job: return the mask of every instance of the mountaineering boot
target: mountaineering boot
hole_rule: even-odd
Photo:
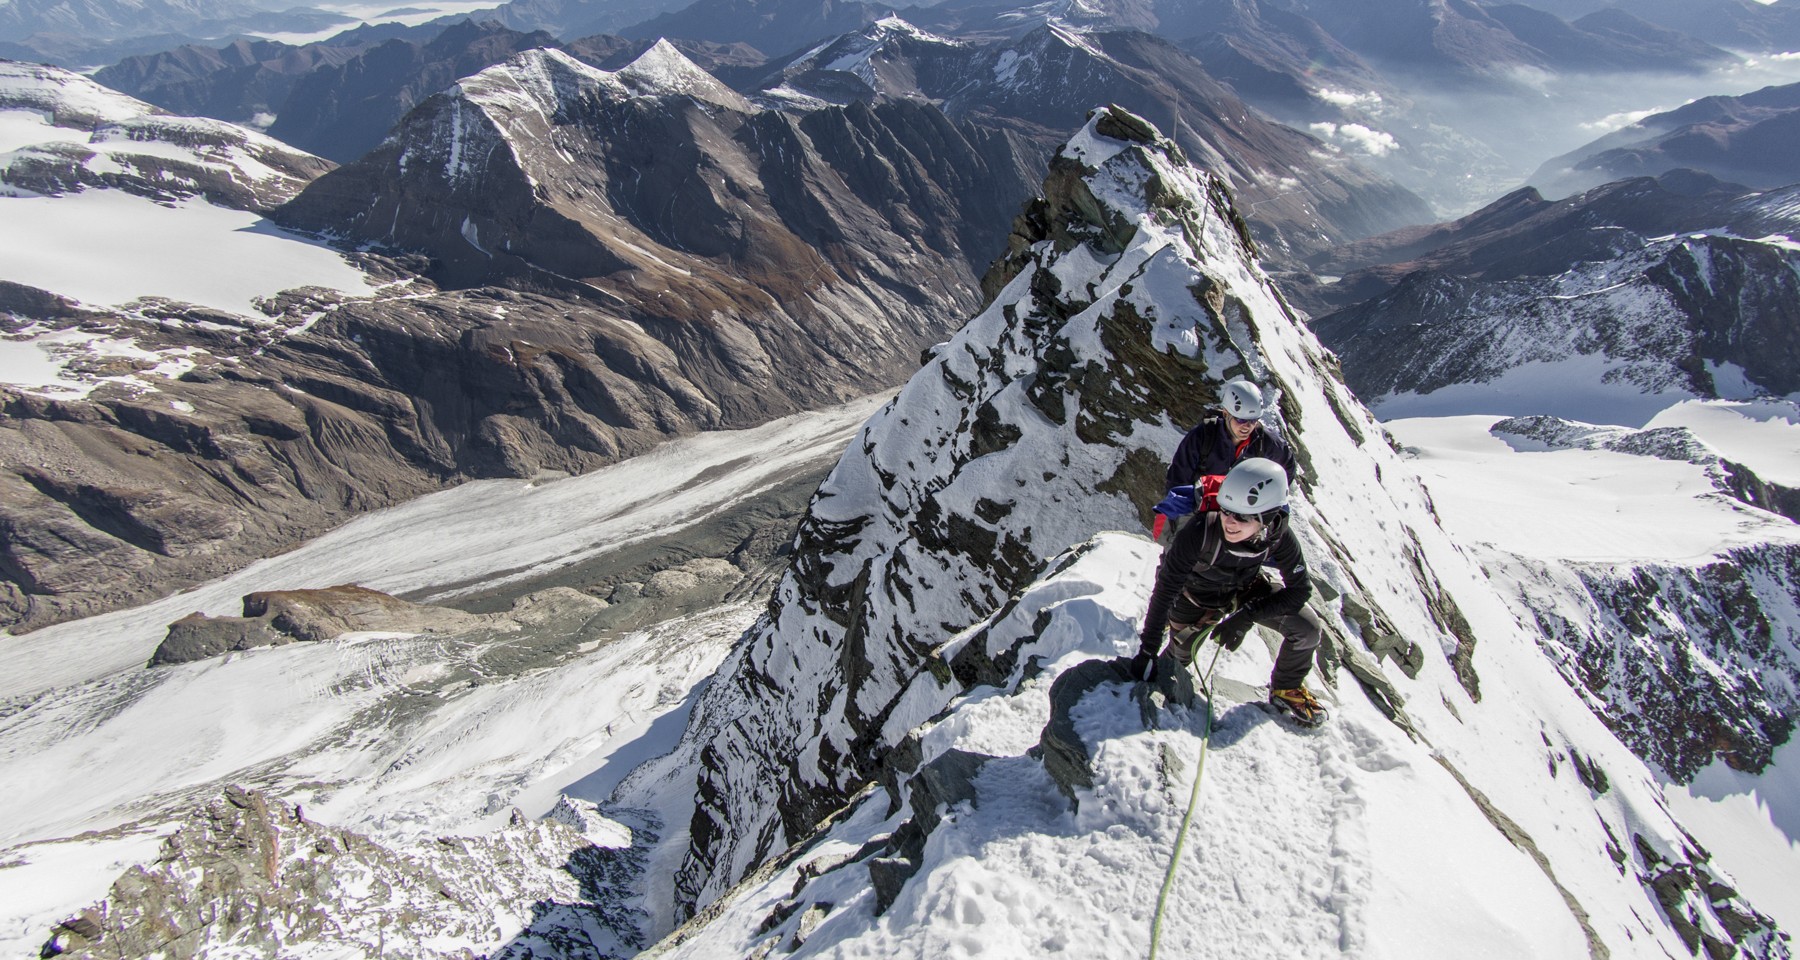
[[[1300,725],[1311,727],[1321,725],[1327,717],[1327,711],[1304,686],[1293,688],[1275,689],[1270,691],[1269,702],[1278,712],[1286,714]]]

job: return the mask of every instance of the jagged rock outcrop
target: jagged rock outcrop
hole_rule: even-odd
[[[469,957],[472,949],[492,957],[581,956],[602,960],[633,955],[644,943],[629,935],[633,911],[618,893],[619,880],[639,866],[632,833],[599,838],[616,846],[597,846],[590,832],[568,826],[566,815],[533,822],[517,816],[507,828],[479,837],[447,837],[413,846],[396,846],[306,819],[303,810],[233,786],[222,798],[197,811],[165,841],[157,861],[130,870],[115,883],[103,901],[60,924],[44,948],[44,955],[89,958],[160,955],[185,959],[247,951],[276,957],[298,949],[327,950],[353,956]]]
[[[1333,401],[1285,378],[1303,376],[1332,384],[1324,353],[1277,339],[1261,325],[1294,323],[1251,263],[1249,236],[1220,182],[1183,164],[1181,152],[1140,117],[1103,109],[1053,163],[1043,196],[1016,221],[1009,250],[987,282],[997,301],[942,348],[889,410],[872,424],[817,495],[795,547],[795,565],[777,590],[765,622],[746,638],[696,714],[688,739],[702,766],[691,853],[677,878],[677,894],[690,910],[717,896],[747,869],[801,836],[866,781],[880,776],[900,735],[961,689],[1017,676],[1032,629],[1007,617],[1048,557],[1101,529],[1146,523],[1179,428],[1199,417],[1215,385],[1240,371],[1283,384],[1284,397],[1308,396],[1306,408],[1284,399],[1282,422],[1292,427],[1300,417],[1368,443],[1379,434],[1345,395]],[[956,637],[954,655],[934,652]],[[772,744],[805,744],[798,755]],[[1321,555],[1345,556],[1320,543]]]

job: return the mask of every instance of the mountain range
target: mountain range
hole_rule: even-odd
[[[1702,170],[1718,178],[1760,189],[1782,187],[1800,180],[1800,165],[1794,161],[1800,122],[1795,113],[1800,104],[1800,84],[1767,87],[1741,96],[1715,96],[1698,99],[1677,109],[1648,116],[1566,154],[1547,160],[1527,182],[1552,196],[1561,196],[1620,179],[1658,175],[1680,167]]]
[[[1794,314],[1800,293],[1794,284],[1794,252],[1785,238],[1799,230],[1791,188],[1757,193],[1689,170],[1652,178],[1627,179],[1552,203],[1528,188],[1452,224],[1410,230],[1348,246],[1320,268],[1337,271],[1363,260],[1381,260],[1323,289],[1353,305],[1318,317],[1313,329],[1343,360],[1352,385],[1378,409],[1429,406],[1439,390],[1450,407],[1483,402],[1460,386],[1515,376],[1558,377],[1557,369],[1578,367],[1596,395],[1615,392],[1621,404],[1655,412],[1669,395],[1736,398],[1800,393]],[[1571,414],[1527,403],[1518,413]]]
[[[1690,762],[1758,763],[1674,710],[1646,714],[1654,734],[1617,734],[1611,705],[1682,690],[1665,663],[1703,653],[1718,671],[1755,679],[1791,712],[1778,680],[1795,662],[1791,631],[1750,648],[1755,623],[1732,623],[1716,648],[1679,633],[1673,651],[1636,643],[1624,617],[1665,613],[1592,585],[1567,593],[1603,605],[1554,632],[1529,625],[1504,592],[1532,581],[1497,572],[1441,526],[1427,491],[1260,268],[1225,191],[1143,118],[1101,109],[1052,162],[1037,218],[1022,219],[988,286],[999,291],[856,435],[811,500],[784,575],[764,609],[682,710],[682,734],[643,732],[644,762],[586,795],[543,803],[544,819],[505,813],[516,784],[488,801],[500,823],[479,837],[439,839],[365,811],[366,829],[344,829],[310,813],[407,774],[402,763],[343,782],[331,769],[365,768],[361,746],[273,762],[262,777],[277,793],[225,788],[187,814],[156,813],[171,841],[49,936],[74,957],[142,949],[172,928],[194,953],[305,948],[441,956],[472,946],[489,955],[761,956],[778,950],[924,956],[981,943],[1138,957],[1157,936],[1164,950],[1254,954],[1275,936],[1297,952],[1439,953],[1478,940],[1534,956],[1618,955],[1634,950],[1782,958],[1788,942],[1669,807],[1661,767],[1628,744],[1679,738]],[[1297,490],[1291,520],[1306,548],[1328,641],[1311,682],[1336,708],[1333,724],[1312,734],[1289,729],[1256,706],[1269,653],[1260,641],[1220,656],[1200,687],[1182,670],[1146,685],[1123,676],[1158,549],[1142,535],[1169,448],[1230,375],[1251,373],[1278,399],[1269,426],[1289,438],[1311,478]],[[540,714],[559,698],[497,696],[482,685],[413,696],[423,717],[413,759],[432,768],[404,797],[439,794],[447,758],[539,726],[467,724],[475,716]],[[164,685],[311,661],[306,643],[221,662],[158,667]],[[1564,652],[1581,642],[1605,649],[1630,689],[1571,683]],[[1155,894],[1181,838],[1189,795],[1204,811],[1174,883],[1184,907],[1164,913]],[[1699,581],[1659,599],[1700,616],[1729,593]],[[512,686],[519,695],[620,652],[603,646]],[[43,696],[28,710],[73,720],[87,709]],[[113,810],[94,813],[113,843],[136,837]],[[426,677],[437,654],[419,646],[404,665]],[[104,718],[91,736],[131,737]]]
[[[335,290],[263,288],[254,303],[213,298],[205,284],[169,290],[173,300],[117,304],[57,294],[87,281],[52,266],[8,285],[8,314],[25,350],[122,351],[186,358],[166,372],[140,359],[117,385],[99,377],[124,361],[93,359],[80,387],[6,387],[9,437],[22,452],[7,501],[8,623],[27,628],[112,606],[175,582],[212,576],[362,512],[467,478],[584,470],[647,450],[672,434],[750,424],[874,390],[897,379],[980,298],[979,273],[1003,239],[1036,166],[1026,143],[910,104],[824,109],[803,117],[756,110],[664,44],[611,74],[555,52],[531,51],[428,99],[379,151],[334,172],[315,157],[283,196],[243,201],[281,222],[399,251],[352,255],[359,268]],[[44,196],[11,201],[67,224],[121,190],[111,154],[61,144],[6,153],[11,189]],[[70,75],[40,67],[27,109],[78,121],[68,90],[127,114],[155,112]],[[110,121],[95,120],[42,136],[107,141]],[[151,487],[123,455],[159,465]],[[176,207],[188,231],[211,205]],[[36,222],[9,214],[20,244]],[[52,475],[28,467],[55,452]]]
[[[1714,29],[1672,27],[1676,3],[1234,0],[946,4],[897,12],[856,3],[706,0],[688,8],[529,0],[478,18],[365,26],[330,39],[173,45],[95,74],[154,105],[59,68],[0,60],[0,639],[0,949],[51,955],[647,956],[1082,954],[1295,955],[1790,956],[1800,791],[1792,735],[1800,716],[1800,358],[1795,186],[1784,178],[1789,86],[1696,101],[1568,151],[1619,85],[1639,104],[1756,68],[1797,1],[1703,0]],[[1301,467],[1286,520],[1305,550],[1324,638],[1308,681],[1334,720],[1299,731],[1265,708],[1272,634],[1144,683],[1125,675],[1162,548],[1146,535],[1173,447],[1235,376],[1253,379]]]

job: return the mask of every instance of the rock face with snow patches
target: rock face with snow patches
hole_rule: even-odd
[[[330,163],[270,138],[227,123],[171,115],[58,68],[0,61],[0,111],[33,111],[52,118],[33,144],[0,144],[0,189],[48,196],[95,186],[116,189],[163,201],[202,196],[222,206],[257,211],[271,209],[292,198],[307,183],[330,168]]]
[[[698,774],[685,858],[674,872],[674,894],[647,900],[656,924],[692,919],[656,948],[657,957],[761,956],[802,947],[924,956],[951,949],[969,923],[994,942],[1069,945],[1111,958],[1140,955],[1205,711],[1217,712],[1218,740],[1208,775],[1209,844],[1162,941],[1171,952],[1255,953],[1274,936],[1301,953],[1503,940],[1526,955],[1603,957],[1646,947],[1786,957],[1785,937],[1743,901],[1666,811],[1655,774],[1608,733],[1446,534],[1383,434],[1258,269],[1225,192],[1143,119],[1104,109],[1054,159],[1043,197],[1016,221],[1010,252],[990,280],[998,295],[867,426],[814,497],[787,577],[698,704],[681,747],[628,779],[614,798],[626,806]],[[1247,702],[1268,662],[1259,644],[1222,658],[1209,705],[1172,685],[1137,689],[1094,661],[1131,653],[1157,549],[1140,535],[1102,532],[1146,527],[1168,452],[1226,378],[1240,373],[1264,382],[1309,478],[1293,509],[1328,636],[1313,681],[1340,718],[1314,739],[1284,731]],[[1425,899],[1459,916],[1455,932],[1417,923]],[[1484,902],[1497,883],[1525,898],[1509,909]],[[1423,842],[1417,855],[1383,863],[1379,850]],[[1398,636],[1423,653],[1383,664]],[[1369,919],[1388,909],[1415,918],[1390,928]]]
[[[580,295],[665,344],[676,374],[704,383],[727,419],[797,408],[893,380],[916,364],[917,349],[942,332],[943,316],[972,308],[978,296],[974,264],[985,263],[1002,239],[988,223],[1015,210],[1029,166],[1016,139],[950,123],[927,106],[831,110],[800,117],[758,110],[663,43],[632,64],[609,74],[554,51],[536,51],[465,80],[421,106],[385,144],[363,160],[321,179],[279,215],[286,223],[342,231],[357,240],[430,253],[435,278],[458,285],[509,282]],[[801,382],[775,371],[809,368]]]
[[[631,929],[632,912],[611,895],[618,877],[635,868],[631,828],[570,807],[564,815],[533,821],[522,820],[484,837],[449,837],[414,849],[395,849],[353,832],[308,821],[302,810],[275,803],[262,794],[233,787],[194,815],[166,840],[157,862],[130,871],[116,882],[104,907],[69,918],[50,934],[44,954],[82,958],[157,955],[203,958],[248,950],[267,955],[326,948],[344,956],[468,957],[470,945],[482,945],[494,957],[577,956],[602,960],[633,955],[643,943],[602,931]],[[525,917],[525,932],[510,937],[503,931]]]

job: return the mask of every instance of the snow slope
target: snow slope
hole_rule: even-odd
[[[372,280],[323,243],[274,226],[257,214],[215,206],[200,199],[168,204],[117,191],[91,190],[58,197],[0,197],[0,279],[40,288],[98,307],[123,307],[145,297],[159,297],[253,317],[260,316],[256,300],[290,289],[315,285],[354,296],[373,293]]]
[[[926,844],[920,869],[885,913],[878,915],[864,864],[841,862],[904,824],[879,792],[782,868],[734,894],[727,909],[687,941],[655,957],[752,956],[760,944],[799,944],[795,957],[1030,957],[1061,953],[1110,958],[1144,957],[1157,895],[1187,802],[1205,727],[1204,707],[1146,710],[1126,682],[1104,683],[1074,713],[1080,736],[1094,747],[1094,784],[1071,807],[1033,752],[1049,716],[1051,682],[1059,673],[1131,647],[1158,549],[1139,534],[1102,534],[1059,573],[1031,587],[1009,619],[1039,631],[1028,649],[1045,671],[1010,688],[972,693],[920,732],[928,756],[956,749],[991,757],[975,779],[973,798],[950,806]],[[1193,830],[1164,921],[1163,956],[1263,957],[1274,943],[1291,956],[1438,957],[1449,951],[1476,957],[1587,957],[1587,939],[1543,871],[1488,824],[1463,789],[1422,744],[1412,741],[1360,696],[1348,696],[1335,723],[1318,733],[1298,733],[1241,696],[1267,675],[1269,651],[1254,642],[1223,657],[1215,675],[1221,691]],[[761,920],[779,907],[797,919],[762,932]],[[808,930],[803,919],[816,904],[826,917]]]
[[[323,243],[277,227],[257,213],[290,197],[330,164],[253,131],[209,119],[176,117],[67,71],[45,66],[0,61],[0,279],[53,293],[91,308],[122,311],[128,321],[139,311],[158,312],[154,322],[177,323],[167,308],[185,303],[245,319],[250,326],[273,326],[261,302],[289,289],[319,288],[352,297],[372,295],[377,282]],[[84,396],[108,378],[153,390],[156,378],[179,375],[182,352],[140,346],[134,338],[25,325],[15,319],[0,330],[0,382],[59,399]],[[124,360],[174,365],[166,369],[109,377],[71,374],[72,363],[92,369]]]
[[[477,652],[454,650],[432,637],[352,635],[327,644],[297,644],[153,671],[141,668],[169,622],[194,609],[233,614],[245,592],[355,582],[391,591],[468,589],[555,568],[685,526],[836,452],[883,396],[749,430],[702,435],[581,477],[545,483],[478,482],[360,518],[336,532],[221,580],[143,607],[0,639],[9,666],[0,679],[0,843],[0,956],[35,954],[51,925],[102,894],[124,865],[149,859],[176,816],[230,782],[267,784],[308,807],[309,817],[391,838],[491,830],[514,805],[542,816],[564,791],[579,796],[606,793],[630,765],[663,753],[678,735],[692,688],[710,673],[757,610],[744,604],[630,635],[552,671],[466,687],[446,687],[447,670]],[[395,705],[425,695],[440,705],[403,724],[392,721]],[[79,771],[80,790],[70,791],[70,771]]]

